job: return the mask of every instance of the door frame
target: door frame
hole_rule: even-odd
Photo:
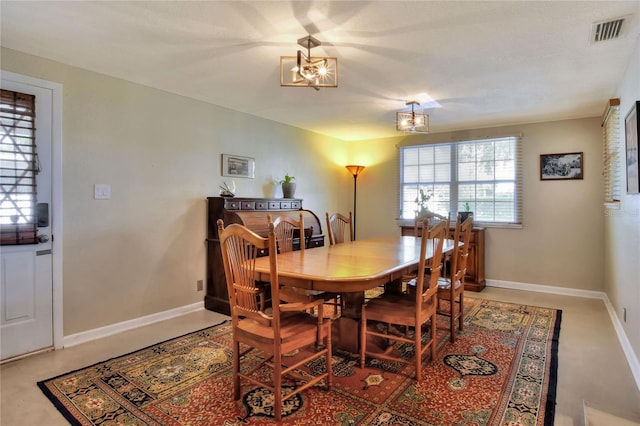
[[[63,323],[63,213],[62,128],[63,84],[1,70],[1,80],[9,81],[26,85],[34,86],[50,90],[52,95],[51,163],[51,202],[52,206],[51,215],[52,257],[52,274],[53,342],[55,350],[63,348],[63,340],[64,336]]]

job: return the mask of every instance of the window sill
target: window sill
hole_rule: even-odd
[[[485,222],[474,222],[474,227],[487,228],[492,228],[515,229],[522,229],[524,224],[518,223],[507,223]],[[414,219],[404,219],[396,218],[396,225],[399,227],[407,226],[412,227],[414,226]],[[455,220],[451,223],[455,224]]]

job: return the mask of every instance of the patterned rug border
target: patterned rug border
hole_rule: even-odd
[[[466,299],[473,299],[476,303],[491,302],[507,305],[522,306],[527,306],[538,309],[546,309],[555,312],[555,321],[549,341],[550,345],[546,395],[544,402],[540,401],[545,413],[543,422],[543,426],[553,426],[555,418],[557,389],[558,360],[559,338],[563,310],[541,306],[488,299],[471,297],[467,296]],[[37,385],[48,399],[70,424],[82,426],[84,424],[64,405],[64,401],[58,399],[54,393],[47,387],[47,383],[62,377],[105,364],[118,359],[142,353],[154,347],[166,344],[174,340],[179,339],[211,329],[223,326],[232,321],[228,319],[211,325],[154,343],[144,347],[72,370],[60,374],[37,382]]]
[[[230,322],[232,321],[228,319],[200,329],[192,331],[151,344],[142,348],[138,349],[100,361],[96,362],[92,364],[59,374],[59,375],[46,379],[37,382],[37,385],[49,400],[58,410],[71,424],[80,426],[82,425],[64,405],[61,401],[56,398],[53,394],[46,386],[46,382],[52,381],[64,376],[97,366],[120,358],[133,355],[137,353],[145,351],[153,347],[167,343],[173,340],[183,338],[191,334],[203,332],[203,331],[213,327],[218,327]]]
[[[545,404],[545,409],[548,414],[545,418],[544,426],[554,426],[555,412],[556,407],[558,362],[559,336],[562,317],[562,310],[556,308],[556,322],[554,326],[553,335],[551,342],[551,357],[550,361],[549,382],[547,394],[547,398]]]

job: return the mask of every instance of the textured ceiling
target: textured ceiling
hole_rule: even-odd
[[[510,2],[404,1],[170,1],[166,2],[62,1],[31,2],[3,0],[0,5],[2,46],[175,93],[261,117],[346,140],[358,140],[398,135],[395,129],[395,111],[405,108],[405,100],[432,98],[438,104],[430,104],[431,132],[595,116],[599,116],[628,65],[639,31],[640,1],[514,1]],[[279,86],[279,56],[294,55],[298,47],[295,40],[310,33],[324,44],[311,53],[339,57],[339,87],[316,91],[309,88],[288,88]],[[622,16],[628,17],[620,39],[591,44],[590,40],[592,23]]]

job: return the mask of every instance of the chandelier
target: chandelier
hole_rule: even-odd
[[[413,109],[416,105],[420,106],[420,103],[416,101],[406,101],[407,106],[411,105],[411,112],[396,112],[396,127],[398,131],[410,133],[429,133],[429,115],[417,112]]]
[[[297,41],[299,45],[306,48],[306,54],[302,51],[298,49],[297,56],[280,56],[280,82],[281,86],[294,87],[311,87],[318,91],[322,87],[338,87],[337,62],[337,57],[311,57],[311,49],[321,45],[320,41],[308,34],[308,36],[301,38]]]

